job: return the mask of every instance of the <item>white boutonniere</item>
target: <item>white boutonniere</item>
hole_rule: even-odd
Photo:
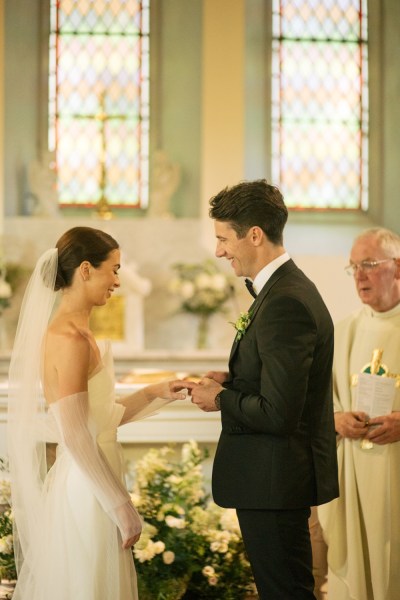
[[[236,334],[235,341],[241,340],[251,322],[252,316],[251,310],[247,312],[241,312],[236,322],[230,322],[236,330]]]

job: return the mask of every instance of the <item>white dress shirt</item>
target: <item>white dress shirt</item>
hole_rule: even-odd
[[[263,268],[257,274],[253,281],[253,287],[256,293],[258,294],[275,271],[282,265],[290,259],[290,257],[287,252],[285,252],[269,263]]]

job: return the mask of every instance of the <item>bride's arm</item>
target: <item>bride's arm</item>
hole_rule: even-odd
[[[130,395],[117,399],[118,403],[124,406],[125,410],[124,414],[120,423],[122,425],[138,418],[148,416],[159,409],[163,405],[174,400],[181,399],[185,399],[187,396],[186,390],[190,390],[194,384],[188,381],[176,380],[171,381],[167,381],[149,385],[142,389]]]
[[[90,360],[90,346],[88,341],[81,336],[72,336],[65,340],[55,362],[59,385],[59,398],[51,404],[51,409],[57,423],[62,441],[67,451],[85,477],[99,503],[120,529],[124,548],[128,547],[135,543],[139,538],[141,530],[141,520],[132,504],[129,494],[123,484],[115,474],[97,444],[95,434],[90,429],[87,383]]]

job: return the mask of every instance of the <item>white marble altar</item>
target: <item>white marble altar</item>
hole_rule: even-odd
[[[202,443],[214,445],[218,440],[220,429],[220,416],[218,412],[204,413],[195,406],[188,400],[178,401],[168,404],[158,413],[148,418],[122,426],[119,430],[119,440],[125,445],[143,446],[177,442],[181,443],[192,439]],[[199,376],[211,369],[220,370],[226,370],[226,363],[227,357],[222,353],[214,352],[172,353],[166,352],[145,352],[115,361],[116,379],[116,393],[120,396],[129,394],[145,385],[146,373],[149,377],[149,382],[153,379],[154,375],[161,372],[168,378],[181,377],[188,375]],[[7,390],[8,355],[1,355],[0,360],[0,457],[6,456]],[[129,378],[129,374],[134,366],[134,373],[140,375],[141,383],[132,383],[120,381]]]

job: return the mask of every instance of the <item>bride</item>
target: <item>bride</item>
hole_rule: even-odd
[[[89,327],[89,317],[93,307],[105,304],[119,284],[120,251],[117,242],[103,231],[87,227],[75,227],[64,234],[54,248],[44,253],[37,263],[25,294],[10,364],[8,442],[12,489],[12,505],[16,532],[15,549],[18,578],[13,600],[137,600],[136,578],[131,549],[140,537],[141,520],[132,503],[124,482],[121,450],[115,438],[118,426],[150,413],[161,403],[185,397],[185,383],[178,381],[155,384],[119,400],[115,399],[113,367],[109,346],[99,347]],[[58,443],[55,463],[47,473],[45,449],[47,441]]]

